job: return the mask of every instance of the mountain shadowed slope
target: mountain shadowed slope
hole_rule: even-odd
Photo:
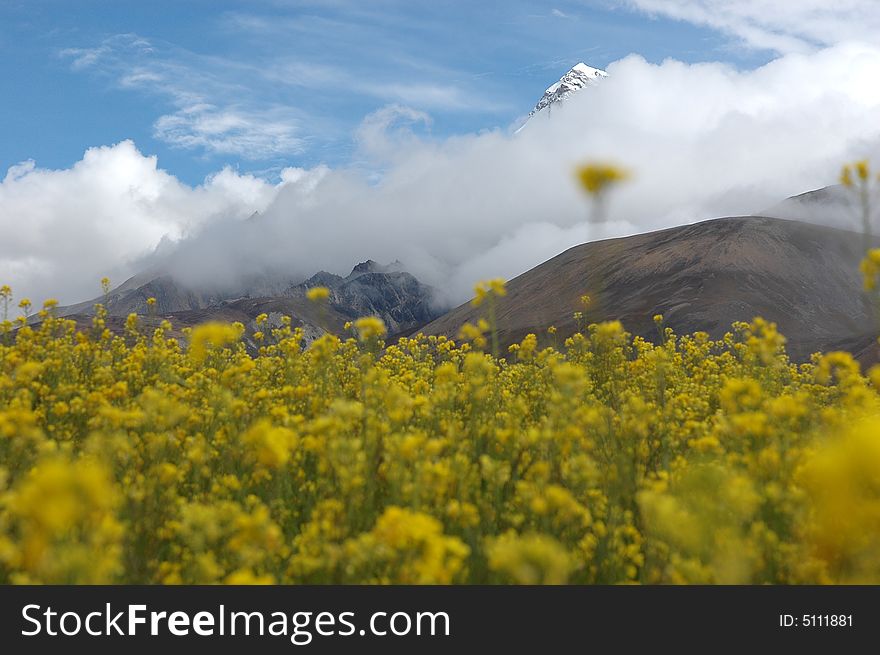
[[[652,340],[658,335],[652,317],[662,313],[666,324],[680,334],[703,330],[714,338],[722,337],[734,321],[749,321],[758,316],[774,322],[788,339],[787,348],[794,360],[804,361],[815,351],[846,349],[869,358],[876,331],[873,306],[863,293],[858,265],[864,254],[865,240],[861,234],[794,221],[751,216],[717,219],[651,233],[584,244],[572,248],[508,282],[507,296],[499,299],[496,312],[499,337],[505,347],[532,332],[545,341],[548,326],[556,326],[560,341],[578,329],[572,314],[581,308],[579,298],[588,293],[595,301],[585,316],[588,323],[619,319],[628,331]],[[455,337],[463,322],[476,322],[485,310],[464,304],[424,327],[425,333]]]
[[[381,316],[391,334],[411,330],[425,324],[442,313],[442,308],[437,305],[436,294],[431,287],[422,283],[412,275],[402,270],[398,261],[384,267],[369,259],[355,266],[351,273],[345,278],[324,272],[319,273],[308,280],[289,289],[284,295],[292,297],[304,297],[310,287],[325,286],[330,290],[329,302],[334,311],[351,320],[364,316]]]

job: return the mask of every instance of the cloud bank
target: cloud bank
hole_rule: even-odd
[[[85,299],[100,294],[100,278],[109,274],[117,283],[137,271],[138,260],[155,249],[163,239],[174,242],[225,216],[243,217],[268,206],[278,189],[250,175],[241,175],[227,168],[213,175],[198,187],[189,187],[158,167],[156,158],[142,155],[130,140],[111,146],[90,148],[72,168],[61,170],[39,169],[32,160],[10,168],[0,184],[0,281],[12,285],[17,297],[28,296],[36,302],[51,297],[67,302]]]
[[[692,65],[670,60],[656,66],[633,54],[611,65],[604,83],[574,96],[549,117],[538,115],[518,135],[504,129],[440,140],[418,135],[427,116],[404,107],[389,107],[367,118],[358,133],[357,167],[287,171],[278,186],[225,170],[194,189],[179,182],[128,143],[92,150],[69,171],[42,171],[28,164],[12,169],[0,187],[0,225],[13,238],[0,245],[0,275],[31,294],[48,293],[76,301],[92,295],[96,279],[109,270],[130,271],[147,266],[166,268],[192,284],[230,286],[245,276],[269,274],[301,279],[321,269],[344,274],[359,260],[400,261],[417,276],[443,290],[449,303],[466,300],[474,281],[487,277],[512,277],[569,247],[591,239],[630,234],[720,216],[747,214],[775,204],[784,197],[834,183],[842,162],[880,153],[880,47],[843,44],[812,53],[790,53],[758,69],[745,72],[717,63]],[[587,200],[573,182],[573,166],[588,160],[614,161],[632,170],[634,179],[611,196],[605,223],[590,224]],[[148,253],[165,237],[161,255]],[[256,209],[261,214],[253,220],[242,220]],[[844,221],[829,215],[825,222]]]

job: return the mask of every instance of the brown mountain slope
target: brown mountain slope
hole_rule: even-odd
[[[629,332],[651,338],[657,335],[652,316],[663,313],[666,324],[678,333],[705,331],[717,339],[735,322],[760,316],[775,322],[788,339],[788,349],[793,358],[804,361],[814,351],[845,348],[857,354],[870,351],[875,332],[872,307],[862,292],[858,265],[864,253],[864,239],[860,234],[792,221],[762,217],[737,217],[713,220],[657,232],[584,244],[570,249],[508,282],[508,294],[497,303],[497,325],[503,346],[521,340],[529,331],[544,337],[550,324],[557,327],[560,340],[577,330],[573,315],[583,294],[592,295],[594,303],[587,313],[588,322],[620,319]],[[427,325],[424,333],[455,336],[463,322],[475,322],[486,310],[464,304]]]

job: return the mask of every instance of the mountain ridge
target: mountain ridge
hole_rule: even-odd
[[[772,217],[750,216],[720,218],[643,234],[591,242],[575,246],[507,282],[508,295],[498,300],[496,310],[498,336],[504,346],[520,341],[529,331],[543,338],[552,324],[561,340],[578,329],[572,313],[580,310],[578,299],[585,294],[591,295],[596,303],[585,311],[587,323],[620,319],[629,332],[653,340],[658,335],[652,316],[663,313],[665,324],[680,334],[704,331],[719,339],[735,321],[749,321],[758,315],[777,324],[788,340],[790,354],[798,361],[805,361],[814,351],[842,348],[864,351],[876,336],[876,320],[862,288],[858,264],[864,254],[864,236],[858,233]],[[422,328],[425,333],[455,337],[463,322],[476,323],[482,310],[464,303]]]
[[[210,320],[239,321],[255,332],[254,318],[262,313],[270,314],[270,328],[276,321],[280,326],[280,315],[291,315],[297,320],[293,325],[305,328],[308,341],[325,331],[341,334],[345,323],[358,317],[372,315],[382,318],[391,334],[408,332],[429,322],[440,315],[446,307],[439,303],[440,294],[432,287],[421,282],[405,270],[398,260],[384,266],[370,259],[355,265],[346,277],[321,271],[300,282],[292,283],[281,278],[262,280],[250,288],[244,283],[230,292],[202,291],[185,286],[168,273],[146,272],[133,276],[101,297],[72,305],[57,308],[56,314],[87,324],[94,313],[95,304],[100,303],[107,309],[110,319],[123,319],[132,313],[147,317],[166,318],[186,327]],[[307,298],[308,290],[315,287],[326,287],[329,292],[327,300],[319,306]],[[148,303],[149,298],[156,298],[153,306]],[[272,312],[278,315],[274,321]]]

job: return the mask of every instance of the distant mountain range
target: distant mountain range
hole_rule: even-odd
[[[168,318],[177,329],[210,320],[241,321],[251,332],[255,329],[254,318],[263,313],[269,314],[269,326],[280,325],[280,316],[285,315],[294,316],[294,325],[304,328],[308,342],[325,331],[342,333],[345,322],[369,315],[382,317],[391,335],[410,332],[442,314],[444,307],[437,304],[437,291],[404,271],[398,261],[384,266],[370,260],[355,266],[346,277],[321,271],[302,282],[293,284],[282,279],[254,281],[250,287],[233,293],[203,292],[186,287],[169,275],[142,274],[132,278],[102,297],[58,309],[59,315],[76,319],[85,324],[94,311],[95,303],[104,303],[111,318],[110,328],[132,313],[157,319]],[[318,305],[307,299],[308,290],[314,287],[327,287],[330,292],[326,305]],[[151,308],[147,302],[149,298],[156,298],[156,304]]]
[[[805,361],[816,351],[847,350],[857,355],[864,364],[880,361],[880,348],[876,345],[878,309],[862,291],[858,266],[865,250],[865,237],[858,233],[772,217],[749,216],[724,218],[639,235],[587,243],[572,248],[509,281],[496,310],[498,337],[503,348],[534,332],[544,344],[552,342],[546,330],[554,325],[559,343],[579,328],[572,314],[581,310],[580,297],[587,293],[594,300],[585,313],[585,323],[619,319],[630,332],[654,341],[658,333],[651,317],[659,313],[678,334],[703,331],[719,339],[735,321],[749,321],[758,315],[777,324],[787,339],[787,350],[795,361]],[[302,327],[308,342],[326,331],[342,334],[344,322],[366,315],[382,316],[393,337],[421,332],[455,338],[464,322],[476,323],[485,310],[466,303],[445,313],[435,305],[436,291],[396,265],[383,266],[370,261],[359,264],[345,277],[322,272],[273,296],[214,298],[184,289],[166,276],[142,283],[129,281],[104,297],[59,311],[87,326],[93,302],[104,301],[110,311],[109,327],[121,330],[127,313],[138,312],[149,327],[167,317],[177,330],[210,320],[241,321],[252,335],[258,314],[268,313],[270,327],[280,325],[282,315],[293,316],[293,325]],[[306,299],[307,290],[320,285],[331,290],[327,305],[320,306]],[[156,307],[148,309],[146,299],[157,297]]]

